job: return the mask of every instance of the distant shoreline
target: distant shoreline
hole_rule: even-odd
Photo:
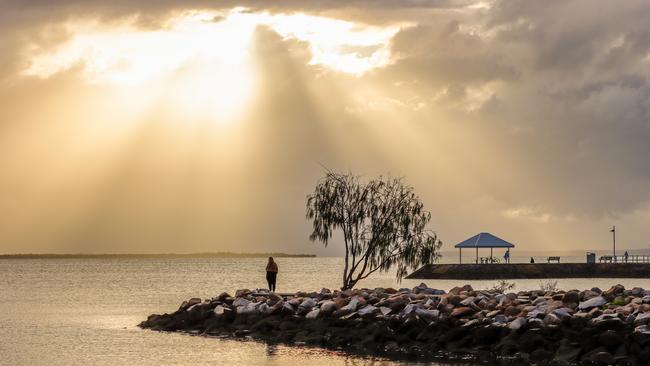
[[[317,256],[314,254],[298,254],[276,253],[253,253],[211,252],[207,253],[170,253],[148,254],[128,254],[124,253],[120,254],[55,254],[51,253],[41,254],[0,254],[0,259],[100,259],[123,258],[161,259],[170,258],[260,258],[267,257],[290,258],[296,257],[299,258],[312,258]]]

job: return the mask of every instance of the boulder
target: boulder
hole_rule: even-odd
[[[526,319],[524,318],[519,317],[508,323],[508,328],[514,331],[518,330],[526,324]]]
[[[462,287],[462,291],[469,292],[470,292],[474,291],[472,286],[468,284],[467,284]]]
[[[333,313],[333,312],[337,310],[337,306],[335,302],[330,300],[326,300],[320,305],[320,309],[323,315],[329,315]]]
[[[645,290],[643,288],[637,287],[633,287],[630,292],[632,296],[638,297],[642,295],[643,294]]]
[[[270,304],[268,305],[272,305],[278,302],[283,300],[283,298],[277,294],[275,293],[270,293],[268,296],[268,297]]]
[[[434,321],[438,319],[440,312],[439,310],[428,310],[420,308],[416,309],[416,314],[422,319],[428,322]]]
[[[318,317],[321,310],[317,308],[314,309],[308,312],[305,316],[306,319],[315,319]]]
[[[215,307],[213,311],[216,317],[229,317],[233,315],[234,315],[232,309],[229,308],[221,305],[219,305]]]
[[[562,344],[557,350],[552,360],[562,363],[571,363],[577,360],[581,353],[582,353],[582,349],[580,348],[579,344],[575,345],[566,345]]]
[[[562,321],[561,320],[559,317],[552,313],[546,315],[543,320],[544,324],[548,326],[555,326],[560,325]]]
[[[454,288],[450,289],[448,293],[451,295],[459,295],[463,290],[463,288],[459,287],[452,287]]]
[[[643,312],[645,313],[640,313],[635,316],[634,323],[635,326],[644,325],[648,324],[648,323],[650,320],[650,312]]]
[[[636,333],[646,335],[650,335],[650,326],[646,325],[640,325],[642,326],[638,326],[634,329],[634,333]]]
[[[374,315],[378,310],[378,308],[372,305],[367,305],[362,308],[361,308],[356,312],[362,317],[370,317]]]
[[[578,292],[568,292],[563,295],[561,300],[562,300],[563,303],[579,303],[580,299],[578,298],[580,297]]]
[[[385,316],[391,313],[393,311],[389,308],[384,306],[380,307],[379,308],[381,314]]]
[[[504,315],[509,316],[516,316],[520,314],[521,313],[521,309],[519,307],[515,306],[508,306],[504,311]]]
[[[252,291],[248,289],[240,289],[236,291],[235,296],[236,298],[240,298],[241,297],[246,296],[252,293]]]
[[[570,319],[572,315],[568,308],[558,308],[554,310],[553,309],[552,314],[556,316],[561,320],[563,320]]]
[[[281,313],[289,315],[291,315],[295,314],[295,310],[293,306],[292,306],[290,302],[284,302],[284,303],[281,309]]]
[[[474,297],[467,297],[467,298],[461,301],[460,302],[459,304],[463,306],[469,306],[475,302],[476,298]]]
[[[598,337],[598,342],[602,345],[611,349],[617,347],[622,343],[623,339],[621,335],[614,331],[610,330],[603,331]]]
[[[317,303],[316,299],[310,298],[305,298],[299,305],[297,310],[297,314],[302,315],[307,314]]]
[[[587,300],[579,303],[578,308],[581,310],[588,310],[592,308],[600,307],[604,305],[608,302],[604,297],[600,296]]]
[[[592,354],[589,358],[590,361],[597,364],[598,365],[613,365],[614,363],[614,357],[608,352],[597,352]]]
[[[241,306],[237,306],[236,311],[237,315],[253,315],[259,313],[259,311],[258,306],[261,304],[257,303],[250,302],[246,305]]]
[[[413,288],[413,292],[417,294],[423,292],[429,288],[425,283],[421,283],[421,284]]]
[[[618,284],[614,286],[613,286],[609,289],[603,292],[601,296],[611,299],[617,296],[622,295],[624,294],[625,288],[623,285]]]
[[[247,299],[238,297],[238,298],[235,299],[232,304],[234,307],[245,306],[252,302],[248,300]]]
[[[460,308],[455,308],[451,313],[451,317],[460,317],[473,314],[474,312],[474,310],[472,308],[468,307],[458,307]]]
[[[543,297],[537,297],[532,303],[532,305],[536,306],[540,305],[545,304],[547,303],[547,299]]]
[[[186,310],[187,310],[191,307],[197,304],[199,304],[203,301],[199,298],[192,298],[187,301],[183,301],[179,308],[179,311]]]
[[[232,296],[227,293],[228,292],[223,292],[217,296],[216,299],[216,300],[223,301],[228,298]]]
[[[494,322],[496,323],[503,324],[507,323],[507,318],[506,316],[502,314],[499,314],[494,317]]]

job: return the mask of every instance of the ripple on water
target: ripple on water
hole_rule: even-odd
[[[193,296],[212,297],[223,291],[233,293],[236,288],[256,288],[265,286],[264,273],[266,258],[216,259],[185,259],[0,259],[0,351],[2,364],[63,365],[86,363],[96,365],[134,364],[143,365],[166,364],[211,364],[278,365],[305,363],[312,365],[355,365],[359,364],[390,365],[398,362],[348,355],[330,350],[201,337],[145,331],[135,326],[149,314],[176,310],[181,301]],[[323,287],[338,288],[342,266],[341,258],[277,258],[280,268],[278,291],[319,290]],[[590,288],[594,286],[605,288],[615,283],[650,288],[650,281],[641,279],[558,279],[559,288]],[[400,284],[396,283],[393,273],[375,275],[361,284],[367,287],[414,287],[422,280],[405,280]],[[431,287],[447,289],[463,283],[450,280],[424,281]],[[540,280],[516,280],[517,290],[538,288]],[[476,288],[489,287],[495,281],[466,281]]]

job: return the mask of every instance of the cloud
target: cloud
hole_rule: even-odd
[[[601,243],[600,230],[616,220],[632,244],[646,242],[650,175],[650,41],[650,5],[645,0],[620,2],[577,0],[565,2],[495,1],[361,1],[209,2],[205,1],[117,2],[3,1],[0,21],[0,207],[7,207],[1,221],[2,251],[28,251],[55,248],[89,250],[89,242],[106,249],[119,242],[141,248],[174,251],[185,237],[189,248],[208,251],[215,240],[219,249],[256,249],[256,244],[287,251],[304,251],[309,226],[303,217],[303,200],[322,171],[321,164],[333,169],[355,171],[367,177],[391,172],[413,185],[434,215],[433,226],[448,243],[482,230],[500,232],[529,248],[560,243]],[[377,42],[344,42],[331,48],[342,55],[367,60],[378,54],[383,58],[364,73],[349,74],[315,61],[314,32],[304,37],[268,24],[255,28],[251,50],[256,84],[235,127],[214,127],[199,113],[207,102],[185,114],[174,110],[166,87],[121,89],[117,86],[88,83],[88,61],[57,70],[41,81],[21,73],[35,63],[34,52],[52,53],[75,37],[68,25],[81,19],[92,19],[107,28],[128,20],[139,30],[165,30],[171,17],[186,9],[211,9],[222,23],[233,6],[246,6],[251,13],[304,14],[348,21],[359,29],[388,28],[395,30]],[[174,67],[183,71],[191,64],[184,60]],[[36,224],[43,234],[30,230]],[[41,248],[33,243],[50,241]]]

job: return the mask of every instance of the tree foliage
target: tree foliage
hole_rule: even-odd
[[[409,270],[438,260],[441,243],[435,233],[426,228],[431,218],[430,212],[424,210],[423,205],[411,187],[403,184],[401,179],[379,178],[363,183],[356,175],[327,172],[326,176],[319,180],[313,193],[307,196],[307,218],[313,221],[313,230],[309,240],[322,242],[326,247],[334,232],[340,230],[343,235],[345,250],[345,260],[342,289],[353,288],[357,282],[378,271],[387,271],[395,265],[397,279],[401,280]]]

